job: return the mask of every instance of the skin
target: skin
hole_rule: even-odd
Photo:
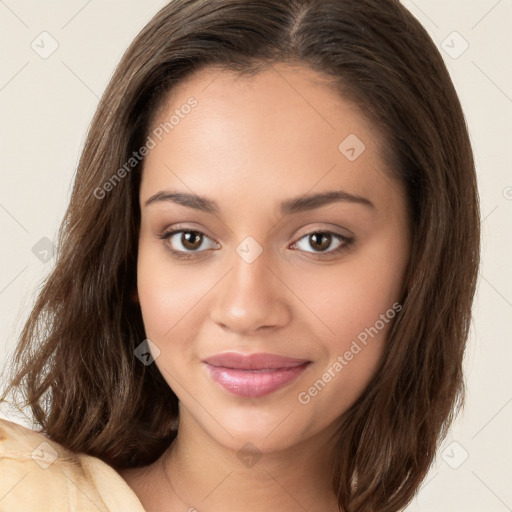
[[[380,136],[358,109],[325,84],[321,76],[307,68],[280,63],[254,76],[235,79],[228,70],[203,69],[175,88],[155,120],[154,127],[165,121],[192,96],[199,102],[146,156],[140,191],[141,220],[138,262],[138,293],[147,336],[159,350],[155,363],[181,402],[178,438],[153,465],[121,472],[148,511],[166,510],[229,511],[338,511],[331,485],[328,463],[336,421],[365,390],[381,359],[391,321],[307,404],[299,403],[298,394],[308,390],[352,344],[356,337],[399,301],[409,253],[409,237],[405,194],[400,184],[390,178],[379,152]],[[209,378],[201,360],[226,350],[247,354],[266,352],[313,361],[298,379],[273,393],[259,398],[242,398],[230,394]],[[342,190],[366,199],[373,205],[339,200],[310,210],[283,215],[279,210],[281,201],[315,193]],[[220,211],[214,215],[166,200],[145,203],[161,190],[191,193],[217,201]],[[365,144],[365,150],[352,162],[337,147],[351,133]],[[250,264],[235,250],[248,235],[256,240],[263,252]],[[192,247],[178,234],[164,241],[159,236],[176,228],[204,233]],[[250,468],[238,456],[245,443],[252,443],[262,457]],[[316,244],[308,234],[331,231],[354,239],[350,245],[334,236]],[[169,249],[192,252],[192,259],[178,259]]]

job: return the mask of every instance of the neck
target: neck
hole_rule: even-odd
[[[224,510],[232,512],[261,512],[261,510],[287,512],[307,511],[338,512],[338,504],[331,486],[331,475],[329,467],[329,456],[332,448],[324,441],[327,436],[323,433],[285,450],[261,453],[249,442],[244,450],[234,450],[219,443],[204,431],[182,407],[178,437],[160,459],[171,499],[167,500],[168,510],[196,511],[201,512]]]

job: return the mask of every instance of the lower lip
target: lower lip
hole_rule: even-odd
[[[264,396],[278,390],[287,384],[297,379],[305,370],[309,363],[305,363],[300,366],[285,368],[262,370],[252,370],[236,369],[221,367],[217,367],[206,363],[206,367],[212,379],[219,384],[226,390],[234,395],[251,398]]]

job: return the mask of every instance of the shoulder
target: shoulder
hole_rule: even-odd
[[[0,418],[0,500],[1,511],[10,512],[22,510],[26,512],[48,510],[70,511],[74,510],[87,511],[91,510],[111,512],[124,510],[143,511],[140,503],[121,477],[114,469],[96,457],[75,453],[48,438],[44,434],[10,421]]]

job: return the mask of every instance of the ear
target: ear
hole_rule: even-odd
[[[131,297],[133,302],[140,303],[138,293],[136,288],[132,293]]]

